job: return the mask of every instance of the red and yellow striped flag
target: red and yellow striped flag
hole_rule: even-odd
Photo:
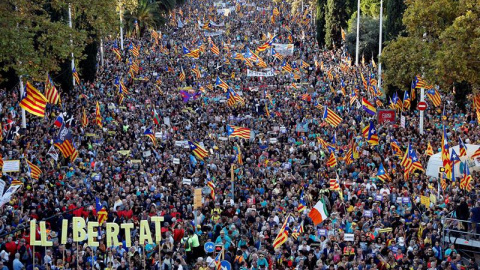
[[[101,128],[103,128],[102,119],[101,115],[100,108],[98,101],[97,100],[96,107],[96,124]]]
[[[32,178],[38,180],[40,176],[42,173],[41,169],[28,160],[26,160],[29,167],[30,175]]]
[[[45,110],[47,102],[47,101],[46,97],[42,94],[32,85],[28,82],[26,84],[24,97],[21,100],[19,105],[24,109],[30,113],[40,117],[44,117],[45,115]]]

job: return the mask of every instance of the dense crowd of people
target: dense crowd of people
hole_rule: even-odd
[[[472,170],[473,190],[460,190],[458,182],[446,181],[446,188],[439,188],[440,180],[418,169],[406,178],[400,161],[409,144],[416,152],[424,169],[428,163],[427,145],[431,144],[436,153],[440,151],[444,124],[450,145],[457,145],[460,138],[468,144],[480,144],[480,133],[471,102],[459,106],[445,88],[440,107],[430,103],[425,115],[424,134],[418,133],[419,113],[415,107],[398,109],[396,123],[379,123],[359,105],[363,96],[378,108],[388,108],[389,100],[364,87],[362,77],[373,82],[377,72],[374,61],[354,66],[343,48],[324,50],[318,48],[310,10],[290,14],[287,4],[274,5],[267,1],[233,2],[193,1],[171,15],[171,22],[155,35],[143,30],[125,41],[125,48],[118,57],[112,49],[120,47],[118,41],[106,42],[104,64],[99,66],[95,82],[82,81],[72,92],[60,91],[61,104],[47,106],[47,115],[43,119],[27,113],[27,127],[22,130],[18,89],[1,91],[0,113],[3,136],[0,152],[4,160],[22,160],[21,172],[3,173],[4,182],[20,181],[24,184],[0,210],[0,269],[217,269],[218,253],[236,269],[382,270],[393,269],[479,269],[475,261],[462,255],[456,245],[443,243],[444,229],[473,230],[480,217],[477,192],[478,174]],[[132,230],[132,247],[125,247],[125,235],[120,234],[120,246],[106,246],[103,228],[99,229],[99,247],[89,247],[85,241],[74,243],[70,224],[67,244],[59,243],[62,220],[82,217],[89,221],[97,221],[96,198],[108,212],[107,222],[136,224],[153,216],[163,216],[161,244],[139,244],[139,230]],[[64,157],[53,145],[60,129],[54,123],[63,112],[63,125],[70,131],[79,154],[75,161]],[[53,243],[53,247],[34,247],[30,245],[29,220],[47,220],[48,237]],[[317,226],[307,214],[319,200],[325,204],[328,218]],[[270,48],[263,51],[256,49],[268,42],[294,45],[293,53],[279,49],[285,55],[279,56]],[[374,121],[378,136],[378,146],[367,142],[361,131]],[[250,139],[229,138],[227,125],[250,129]],[[244,100],[231,105],[225,91],[216,82],[218,76],[222,80]],[[343,118],[336,128],[324,120],[325,105]],[[287,217],[288,240],[274,249],[273,244]],[[29,160],[43,171],[38,180],[32,179],[24,160]],[[186,141],[198,143],[209,153],[204,159],[194,154]],[[202,189],[202,207],[194,208],[194,191],[197,187]],[[247,76],[247,70],[273,72],[269,77]],[[183,47],[201,52],[198,58],[186,56]],[[215,242],[215,252],[207,253],[203,248],[206,242]],[[391,178],[384,181],[377,176],[380,165]],[[336,157],[337,166],[326,166],[332,151]],[[353,146],[358,154],[349,162],[346,154]],[[103,128],[95,123],[98,101]],[[156,143],[143,134],[148,128],[156,135]],[[446,222],[447,216],[475,222]],[[390,146],[393,141],[398,142],[401,154]],[[409,90],[413,105],[420,98]],[[220,52],[215,55],[207,34]],[[84,108],[89,124],[82,125]],[[290,64],[291,72],[282,67],[283,62]],[[405,125],[400,125],[400,116],[405,116]],[[139,48],[138,57],[131,51]],[[261,59],[270,70],[263,69]]]

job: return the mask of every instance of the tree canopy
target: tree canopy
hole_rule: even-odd
[[[440,0],[436,1],[416,0],[407,0],[405,13],[402,20],[406,30],[406,36],[398,38],[387,45],[382,54],[382,60],[385,64],[386,68],[385,78],[387,83],[399,87],[407,87],[415,75],[421,73],[428,83],[440,85],[444,89],[451,89],[454,82],[465,82],[471,85],[473,89],[478,91],[480,83],[479,70],[480,54],[480,6],[477,0]]]

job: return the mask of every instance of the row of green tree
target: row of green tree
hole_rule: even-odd
[[[72,88],[71,60],[72,52],[76,62],[76,68],[85,81],[93,81],[96,71],[97,53],[102,40],[118,38],[121,23],[127,36],[133,34],[140,35],[148,29],[155,29],[165,22],[169,12],[178,6],[183,4],[184,0],[77,0],[73,1],[51,0],[2,0],[0,4],[0,66],[0,80],[4,86],[9,88],[18,83],[19,76],[26,77],[32,81],[44,81],[47,72],[54,75],[56,82],[60,82],[65,90]],[[71,17],[72,27],[69,26],[69,13]]]
[[[428,83],[438,85],[445,90],[451,90],[455,85],[458,96],[465,96],[466,91],[472,90],[476,91],[480,90],[480,2],[476,0],[384,0],[383,33],[383,42],[384,48],[381,59],[384,69],[384,87],[389,91],[405,90],[409,88],[411,82],[415,75],[422,74]],[[342,42],[341,29],[347,31],[346,45],[350,54],[355,56],[357,8],[357,0],[311,0],[310,4],[316,8],[316,20],[317,40],[320,47],[332,48]],[[364,55],[365,59],[377,58],[378,50],[380,7],[380,0],[360,0],[360,55]],[[301,0],[289,0],[296,3]]]

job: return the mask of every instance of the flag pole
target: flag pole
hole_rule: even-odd
[[[358,66],[359,56],[359,37],[360,19],[360,0],[358,0],[357,5],[357,22],[356,45],[356,52],[355,65]]]
[[[26,116],[25,109],[22,108],[21,111],[22,122],[21,123],[22,128],[26,128]],[[20,93],[20,97],[23,98],[24,94],[24,86],[22,78],[22,75],[19,76]]]
[[[424,124],[424,110],[422,110],[420,111],[420,115],[419,132],[422,136],[424,132],[423,128]],[[420,101],[423,102],[425,101],[425,96],[424,90],[425,90],[422,86],[421,90]]]
[[[75,63],[73,49],[73,41],[74,40],[70,39],[70,43],[72,47],[71,58],[71,68],[72,72],[75,66]],[[69,2],[68,9],[68,23],[70,28],[72,28],[72,20],[71,9],[71,5]],[[77,85],[76,84],[74,76],[72,76],[72,77],[73,86]]]
[[[383,20],[383,0],[381,0],[380,12],[379,29],[379,43],[378,66],[378,73],[377,88],[380,92],[381,91],[382,75],[382,64],[380,60],[380,58],[382,50],[382,40]]]

